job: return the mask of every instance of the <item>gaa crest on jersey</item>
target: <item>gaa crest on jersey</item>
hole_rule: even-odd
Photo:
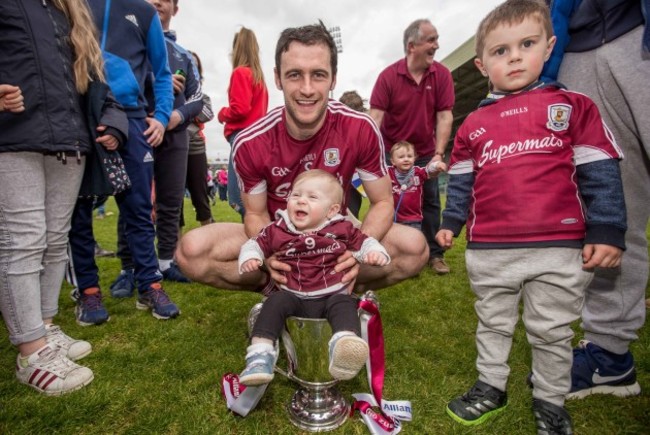
[[[341,163],[340,158],[339,149],[337,148],[329,148],[325,150],[324,151],[324,164],[327,166],[334,167],[332,166],[337,166]]]
[[[567,129],[569,125],[569,120],[572,108],[568,105],[564,104],[553,104],[548,107],[548,115],[549,119],[547,125],[548,128],[554,131],[562,131]]]

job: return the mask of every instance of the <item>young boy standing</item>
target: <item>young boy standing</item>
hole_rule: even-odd
[[[572,420],[563,405],[571,384],[572,347],[573,332],[569,324],[580,317],[585,291],[596,267],[613,268],[619,266],[624,242],[626,218],[618,161],[622,155],[593,102],[584,95],[570,92],[557,85],[544,85],[538,81],[544,62],[549,56],[555,43],[548,10],[543,3],[531,0],[510,0],[497,7],[479,25],[476,38],[477,67],[490,80],[491,92],[476,111],[469,115],[457,133],[450,163],[447,203],[437,241],[448,249],[466,221],[468,242],[466,260],[470,281],[477,300],[475,307],[479,321],[476,335],[478,354],[476,366],[480,377],[468,392],[448,403],[447,412],[455,420],[467,425],[478,424],[507,405],[506,386],[510,369],[507,362],[518,317],[518,302],[523,298],[523,318],[532,352],[533,409],[539,434],[572,434]]]

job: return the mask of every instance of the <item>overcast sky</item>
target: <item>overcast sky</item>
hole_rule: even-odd
[[[227,89],[232,68],[229,56],[234,35],[242,25],[255,31],[260,46],[262,64],[270,99],[269,109],[283,104],[282,93],[275,88],[273,74],[275,45],[281,31],[288,27],[295,27],[314,23],[321,18],[328,28],[336,26],[341,27],[343,52],[339,54],[337,85],[333,97],[337,99],[347,90],[356,90],[364,98],[369,99],[375,80],[382,69],[404,56],[402,42],[403,30],[415,19],[428,17],[437,28],[440,36],[440,48],[436,54],[436,60],[440,61],[473,35],[479,22],[500,0],[320,0],[179,0],[179,13],[172,19],[171,28],[177,31],[178,42],[183,46],[198,53],[202,60],[204,69],[204,91],[211,97],[215,113],[227,103]],[[223,135],[223,127],[216,119],[206,125],[209,157],[228,153],[229,147]]]

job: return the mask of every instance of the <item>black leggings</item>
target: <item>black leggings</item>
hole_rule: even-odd
[[[338,294],[316,299],[303,299],[287,291],[279,291],[270,295],[264,303],[252,332],[252,336],[273,340],[277,340],[285,326],[286,319],[291,316],[310,318],[326,318],[330,324],[333,333],[344,331],[351,331],[360,336],[360,324],[357,312],[357,298],[346,294]]]

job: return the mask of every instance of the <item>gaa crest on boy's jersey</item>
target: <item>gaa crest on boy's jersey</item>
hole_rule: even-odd
[[[569,120],[571,113],[571,106],[564,104],[553,104],[548,107],[548,115],[549,119],[547,125],[548,128],[554,131],[562,131],[567,129],[569,125]]]
[[[340,158],[339,149],[337,148],[329,148],[324,150],[324,164],[331,167],[339,165],[341,163]]]

